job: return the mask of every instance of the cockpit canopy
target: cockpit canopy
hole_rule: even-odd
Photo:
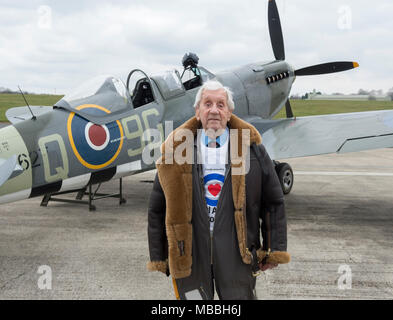
[[[174,69],[175,70],[170,70],[163,73],[159,75],[155,75],[151,77],[155,82],[159,89],[160,93],[164,100],[168,100],[184,93],[185,91],[179,75],[178,71]]]
[[[100,75],[89,80],[85,82],[77,88],[72,90],[72,92],[64,96],[62,99],[69,103],[103,93],[112,92],[113,94],[123,98],[126,101],[128,101],[129,97],[126,87],[123,82],[119,79],[109,75]]]
[[[182,76],[175,69],[150,77],[145,74],[142,70],[136,69],[132,70],[129,74],[126,85],[119,79],[115,77],[107,75],[98,76],[85,82],[67,94],[53,106],[56,108],[61,108],[73,112],[82,117],[96,124],[104,124],[114,121],[132,114],[135,109],[150,103],[154,101],[159,104],[161,99],[167,101],[185,94],[187,90],[196,88],[209,79],[214,78],[214,75],[202,67],[191,69],[184,69]],[[91,112],[91,107],[85,107],[91,105],[106,112],[98,114]],[[191,76],[184,71],[192,72]],[[140,75],[134,77],[138,72]]]
[[[85,82],[65,96],[53,106],[59,107],[75,113],[85,118],[94,123],[101,124],[110,122],[118,119],[120,115],[125,116],[132,111],[133,108],[129,92],[123,82],[119,79],[115,77],[107,75],[101,75]],[[97,105],[107,110],[105,116],[89,114],[83,110],[82,106],[87,104]]]

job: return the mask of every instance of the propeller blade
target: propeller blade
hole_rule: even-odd
[[[316,75],[332,73],[345,71],[351,69],[356,68],[360,65],[356,62],[333,62],[329,63],[326,63],[312,66],[299,69],[295,71],[295,75],[298,76]]]
[[[286,109],[286,114],[287,118],[292,118],[294,117],[290,103],[289,99],[288,98],[285,105]]]
[[[277,7],[275,0],[269,0],[268,9],[268,14],[269,30],[271,42],[274,54],[276,60],[285,60],[284,44],[280,19]]]

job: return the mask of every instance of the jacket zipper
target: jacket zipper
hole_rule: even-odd
[[[210,254],[211,258],[211,265],[213,265],[213,235],[214,234],[210,233],[210,241],[211,255]]]
[[[203,300],[208,300],[208,296],[205,291],[203,287],[204,286],[200,286],[200,292],[204,295]]]
[[[270,211],[267,211],[266,216],[267,234],[267,247],[266,260],[269,256],[271,251],[271,238],[270,221]]]

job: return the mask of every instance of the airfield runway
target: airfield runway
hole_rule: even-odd
[[[266,272],[259,276],[257,283],[258,299],[393,299],[393,149],[382,149],[341,155],[328,155],[288,160],[295,172],[295,183],[291,194],[285,197],[288,221],[288,249],[292,257],[291,263]],[[97,211],[89,212],[87,206],[54,202],[45,207],[40,206],[41,197],[10,204],[0,205],[0,299],[175,299],[170,278],[158,272],[148,272],[145,267],[148,260],[147,225],[147,206],[155,171],[126,177],[123,182],[126,204],[119,206],[117,199],[96,200]],[[118,181],[111,181],[103,186],[102,190],[112,192],[118,187]],[[50,266],[52,281],[43,282],[42,276],[49,276],[48,268],[39,266]]]

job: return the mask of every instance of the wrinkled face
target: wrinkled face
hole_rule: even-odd
[[[202,96],[199,104],[196,108],[196,118],[201,121],[202,125],[205,130],[211,129],[215,131],[222,129],[225,129],[230,118],[232,113],[227,103],[227,95],[224,89],[211,90],[203,89]]]

